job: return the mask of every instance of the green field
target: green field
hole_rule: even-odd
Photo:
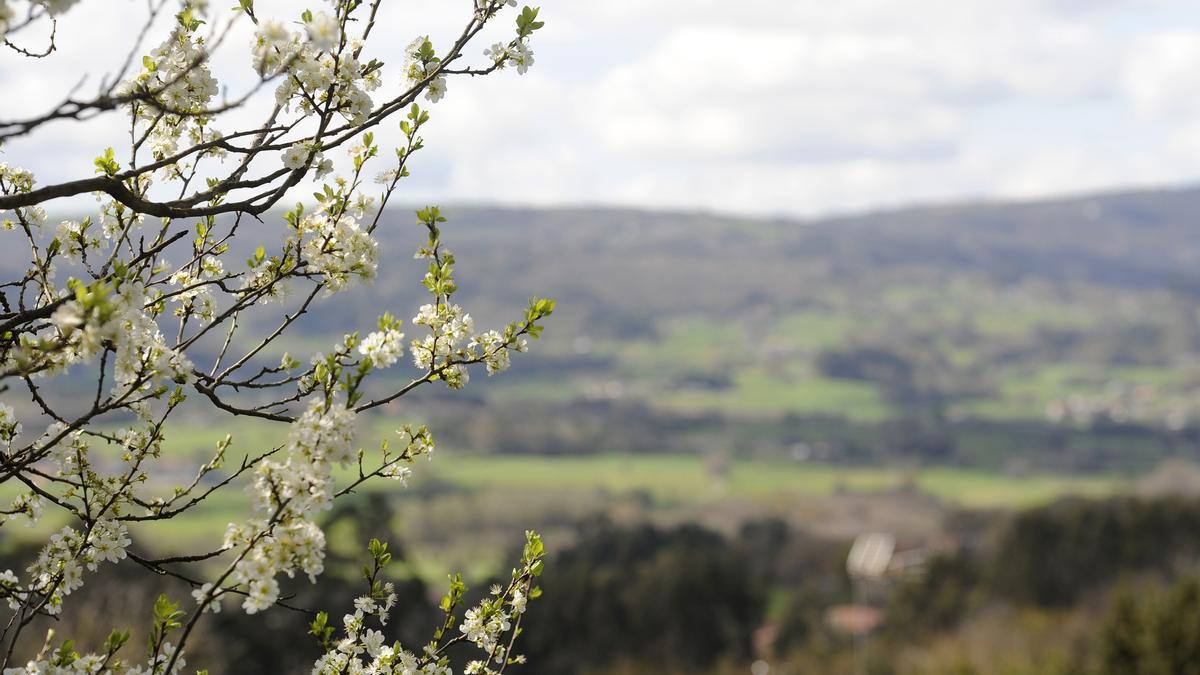
[[[698,456],[605,454],[575,457],[473,455],[439,449],[431,461],[417,461],[412,482],[407,486],[380,479],[367,484],[368,491],[393,493],[397,499],[420,501],[420,508],[433,512],[460,511],[491,508],[488,504],[525,504],[527,511],[554,510],[571,503],[603,504],[634,495],[648,500],[651,510],[684,508],[732,502],[765,505],[789,499],[852,494],[882,494],[903,491],[925,494],[948,506],[984,508],[1022,508],[1044,503],[1066,495],[1100,496],[1120,491],[1128,483],[1117,477],[1042,475],[1012,476],[979,470],[944,468],[913,470],[878,468],[851,468],[784,460],[731,460],[722,464]],[[186,517],[144,528],[148,540],[165,549],[188,542],[219,541],[228,523],[246,517],[246,493],[235,487],[221,491]],[[166,456],[180,459],[214,442],[223,432],[206,429],[189,429],[167,445]],[[247,445],[256,446],[273,441],[263,430],[249,426],[234,436]],[[8,532],[15,539],[35,538],[45,533],[22,529]],[[352,479],[352,469],[342,470],[341,481]]]
[[[738,374],[734,379],[734,387],[721,390],[683,390],[665,393],[658,397],[659,404],[667,408],[695,412],[730,412],[747,416],[775,416],[790,413],[838,415],[854,421],[873,422],[887,419],[891,409],[877,388],[868,383],[800,375],[788,377],[762,370],[754,370]]]
[[[1047,475],[1009,476],[976,470],[937,468],[914,471],[895,469],[849,468],[778,460],[734,460],[724,476],[707,470],[704,459],[684,456],[602,456],[558,458],[497,456],[442,456],[425,470],[430,477],[472,490],[507,490],[523,492],[542,490],[586,491],[601,490],[616,494],[644,493],[665,504],[704,503],[732,498],[753,500],[793,496],[826,496],[841,492],[875,493],[914,488],[951,505],[971,507],[1025,507],[1040,504],[1068,494],[1096,496],[1119,491],[1124,481],[1114,477],[1083,477]]]
[[[470,491],[517,491],[522,492],[603,491],[613,494],[642,493],[663,504],[703,503],[728,499],[766,499],[784,496],[825,496],[841,491],[870,493],[912,488],[951,505],[974,507],[1022,507],[1043,503],[1065,494],[1100,495],[1120,489],[1126,480],[1115,476],[1039,474],[1008,475],[988,470],[939,467],[916,469],[898,468],[848,467],[779,459],[731,459],[724,470],[711,468],[714,463],[699,455],[603,453],[583,456],[485,455],[443,448],[428,461],[419,461],[414,467],[413,489],[432,481],[453,488]],[[228,433],[232,433],[231,457],[273,446],[283,438],[281,426],[243,420],[232,427],[177,426],[163,446],[166,458],[198,458]],[[395,420],[369,416],[360,426],[359,441],[369,452],[398,425]],[[380,480],[374,489],[397,490],[396,484]]]

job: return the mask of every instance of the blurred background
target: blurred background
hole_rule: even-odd
[[[532,661],[519,672],[578,674],[1160,674],[1196,672],[1200,649],[1200,196],[1200,6],[1180,0],[792,1],[620,0],[592,3],[546,1],[531,72],[449,83],[400,198],[414,207],[439,202],[449,219],[444,236],[459,258],[460,300],[482,326],[512,319],[533,294],[559,300],[544,340],[495,381],[478,374],[465,392],[425,389],[367,421],[359,441],[368,446],[404,421],[429,423],[439,451],[403,491],[385,485],[330,513],[333,576],[349,579],[319,591],[299,582],[297,604],[345,605],[365,537],[388,538],[398,550],[404,599],[397,634],[416,644],[447,572],[460,569],[478,590],[504,567],[525,528],[541,530],[553,555],[519,649]],[[354,329],[369,330],[381,307],[407,319],[423,301],[416,220],[405,206],[384,218],[380,277],[370,289],[317,305],[284,349],[303,359]],[[213,672],[296,672],[316,653],[270,637],[297,618],[277,611],[251,621],[227,612],[213,628]],[[194,415],[167,442],[183,476],[228,432],[244,447],[264,447],[280,430]],[[91,163],[104,120],[92,128],[10,145],[46,183]],[[460,13],[443,2],[424,0],[395,7],[395,59],[414,33],[445,40]],[[76,72],[91,57],[68,32],[122,30],[108,3],[84,3],[60,29],[62,72]],[[117,578],[82,590],[103,616],[154,597],[159,586]],[[156,545],[218,539],[245,499],[235,493]],[[57,95],[32,74],[0,72],[1,89],[22,104]],[[0,252],[5,267],[21,264],[18,254]],[[10,539],[8,558],[29,553]]]

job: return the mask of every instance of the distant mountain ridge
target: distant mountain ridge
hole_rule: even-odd
[[[1075,281],[1141,289],[1163,288],[1200,296],[1200,188],[1120,192],[1016,203],[985,203],[911,208],[809,220],[757,219],[702,212],[670,212],[582,208],[531,209],[444,207],[451,220],[447,228],[448,241],[464,255],[463,259],[490,269],[477,272],[494,283],[499,272],[487,259],[502,251],[503,256],[530,253],[527,290],[548,275],[558,275],[564,292],[598,295],[580,288],[580,279],[622,277],[665,285],[675,299],[706,287],[715,301],[726,294],[710,288],[714,280],[754,276],[777,280],[781,273],[797,282],[817,276],[828,282],[859,283],[864,269],[887,276],[904,271],[928,280],[955,274],[982,275],[994,283],[1007,284],[1033,278],[1058,283]],[[760,294],[771,295],[769,285],[742,278],[738,285],[749,284]],[[753,263],[755,275],[737,269],[739,263]],[[404,223],[398,213],[389,220]]]
[[[912,265],[982,271],[1002,282],[1031,274],[1060,280],[1082,275],[1091,281],[1141,285],[1163,285],[1178,282],[1200,283],[1200,187],[1118,191],[1025,201],[983,201],[907,207],[807,219],[744,217],[729,213],[597,207],[507,207],[442,205],[450,220],[447,229],[448,244],[463,251],[484,253],[532,242],[532,253],[556,246],[565,254],[626,253],[632,248],[664,246],[682,258],[712,254],[723,248],[735,251],[745,244],[771,240],[771,253],[799,260],[821,258],[835,263],[835,269],[863,264],[885,267]],[[386,248],[416,239],[417,231],[404,232],[413,208],[393,207],[385,217],[387,224],[380,234]],[[0,251],[0,264],[7,272],[25,259],[25,250],[15,247]],[[271,239],[246,233],[236,244],[250,249]]]

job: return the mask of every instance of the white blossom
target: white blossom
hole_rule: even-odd
[[[314,154],[314,148],[310,143],[299,142],[294,144],[284,151],[282,156],[282,160],[285,167],[292,170],[300,169],[304,167],[310,156]]]
[[[0,403],[0,441],[2,444],[0,447],[11,448],[12,442],[22,432],[22,426],[15,413],[14,409],[10,406],[4,403]]]
[[[509,55],[509,61],[516,66],[519,74],[525,74],[534,62],[533,52],[525,41],[519,41],[515,45]]]
[[[300,52],[299,36],[291,32],[282,21],[272,19],[267,19],[260,22],[257,28],[252,45],[252,59],[255,70],[261,75],[265,76],[277,74],[280,69]]]
[[[215,586],[211,583],[204,583],[199,587],[192,590],[191,595],[198,604],[204,603],[201,612],[219,613],[221,609],[220,600],[220,593],[213,593],[210,598],[210,594]]]
[[[446,78],[440,75],[430,80],[427,86],[425,96],[430,102],[435,103],[444,98],[447,88]]]
[[[311,19],[305,22],[305,28],[312,46],[319,51],[326,51],[334,49],[338,45],[341,35],[340,27],[336,19],[324,11],[312,14]]]
[[[509,55],[509,51],[506,44],[498,42],[483,51],[483,55],[502,67],[507,60]]]
[[[360,223],[349,212],[336,215],[321,211],[304,218],[299,227],[299,234],[303,240],[301,256],[309,271],[323,275],[328,293],[332,293],[343,289],[351,280],[358,279],[369,280],[374,278],[378,260],[377,245],[373,238],[362,229]]]
[[[384,368],[391,366],[403,355],[403,342],[404,334],[394,329],[371,332],[366,336],[359,345],[358,350],[361,354],[371,359],[373,364],[377,367]]]

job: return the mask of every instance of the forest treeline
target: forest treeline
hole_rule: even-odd
[[[948,540],[939,543],[920,574],[906,576],[870,598],[884,618],[870,641],[871,672],[880,675],[923,673],[967,675],[1058,673],[1065,675],[1165,674],[1190,672],[1180,664],[1200,664],[1200,631],[1193,629],[1200,610],[1200,499],[1123,497],[1103,500],[1072,499],[1016,514],[957,512],[947,517]],[[520,672],[532,674],[599,675],[654,673],[741,673],[757,658],[772,663],[772,672],[852,673],[855,641],[829,624],[829,611],[856,599],[844,564],[849,542],[812,537],[775,520],[751,521],[729,535],[694,526],[620,525],[598,516],[579,523],[576,543],[555,553],[542,580],[543,596],[531,607],[518,649],[531,660]],[[303,630],[308,614],[278,607],[260,618],[221,612],[197,647],[218,672],[303,672],[317,650],[316,642],[272,640],[279,630]],[[385,536],[395,515],[387,499],[371,494],[331,513],[330,583],[314,587],[299,579],[287,585],[286,604],[302,608],[323,608],[338,616],[355,589],[361,556],[347,544],[361,536]],[[147,579],[125,560],[80,593],[92,616],[133,617],[148,611],[159,592],[186,598],[187,586],[171,578]],[[416,578],[402,542],[392,542],[398,563],[392,573],[401,599],[388,635],[416,644],[424,638],[413,630],[436,616],[435,598],[441,589]],[[94,626],[59,623],[55,629],[83,646],[105,639]],[[14,567],[35,553],[20,550],[7,553],[0,567]],[[478,584],[470,593],[486,594],[488,584]],[[1013,660],[1015,639],[1024,660]]]

